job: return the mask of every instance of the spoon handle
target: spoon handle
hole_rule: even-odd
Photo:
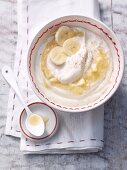
[[[25,103],[22,97],[17,84],[16,81],[15,76],[14,78],[14,74],[11,68],[7,66],[4,66],[2,69],[2,74],[3,76],[13,89],[17,95],[20,100],[28,115],[32,114],[30,110]]]

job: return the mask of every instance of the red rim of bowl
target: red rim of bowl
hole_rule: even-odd
[[[50,138],[55,132],[57,128],[58,122],[58,118],[56,113],[51,107],[46,104],[42,102],[34,102],[27,105],[30,106],[35,104],[39,104],[44,105],[50,108],[54,114],[55,116],[56,122],[54,128],[50,134],[44,137],[40,137],[40,138],[33,137],[29,135],[25,132],[23,127],[22,124],[22,116],[25,110],[26,109],[23,109],[20,115],[19,123],[21,131],[26,137],[27,138],[34,140],[44,140]]]
[[[82,19],[81,21],[78,19],[70,19],[63,21],[59,21],[58,24],[55,24],[48,28],[47,29],[47,30],[41,33],[41,36],[38,36],[39,32],[42,30],[40,30],[37,34],[37,39],[35,43],[34,41],[34,44],[31,43],[32,46],[33,44],[32,50],[29,51],[28,63],[29,69],[28,67],[28,72],[31,84],[32,84],[33,89],[36,93],[41,99],[45,100],[45,102],[49,103],[50,106],[60,110],[67,111],[75,111],[73,112],[82,111],[87,111],[97,107],[98,106],[99,106],[108,100],[114,93],[118,87],[120,83],[122,78],[121,73],[123,74],[123,70],[120,65],[120,57],[119,53],[118,48],[116,45],[116,43],[108,33],[104,31],[104,29],[96,24],[92,24],[91,22],[86,20],[87,19]],[[31,71],[31,58],[32,52],[40,38],[50,29],[54,26],[57,26],[61,24],[61,23],[70,22],[79,22],[77,21],[86,23],[84,24],[89,24],[98,29],[106,35],[112,43],[116,52],[119,66],[118,65],[118,69],[116,79],[113,85],[107,94],[101,99],[93,104],[87,106],[81,107],[74,107],[76,108],[62,106],[49,100],[48,97],[47,97],[43,95],[45,94],[41,93],[33,79],[33,77]],[[90,18],[92,20],[94,20],[98,22],[103,25],[106,29],[110,31],[114,37],[118,40],[113,32],[104,24],[100,21],[93,19]],[[56,19],[49,23],[50,24],[59,19],[65,18],[63,17]],[[48,24],[44,27],[42,28],[45,28]],[[85,17],[87,18],[89,19],[89,17]],[[118,79],[119,77],[119,81]],[[41,98],[40,96],[41,94]],[[120,47],[121,49],[121,46]]]

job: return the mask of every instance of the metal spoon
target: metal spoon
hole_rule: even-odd
[[[2,69],[2,74],[3,76],[13,89],[17,95],[22,104],[26,111],[27,115],[26,122],[25,121],[26,127],[31,134],[35,136],[42,136],[45,130],[45,124],[41,116],[37,115],[39,114],[32,113],[26,104],[23,99],[23,97],[22,97],[15,79],[14,74],[11,68],[7,66],[4,66]],[[35,121],[37,122],[34,122],[33,120],[36,119]]]

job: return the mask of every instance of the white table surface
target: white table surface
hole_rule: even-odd
[[[4,133],[5,128],[6,116],[7,103],[8,99],[9,87],[3,79],[0,70],[0,170],[51,170],[127,170],[127,67],[125,67],[125,71],[123,79],[121,84],[119,88],[113,97],[109,100],[105,106],[105,120],[104,137],[105,145],[103,151],[93,154],[84,154],[62,155],[24,155],[20,152],[19,147],[19,140],[15,138],[5,136]],[[0,69],[5,64],[13,67],[15,52],[17,36],[17,21],[16,0],[0,0]],[[126,62],[127,63],[127,5],[127,0],[100,0],[101,17],[102,21],[110,27],[115,32],[119,39],[122,45],[124,51]]]

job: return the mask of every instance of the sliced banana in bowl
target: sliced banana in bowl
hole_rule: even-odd
[[[63,27],[60,27],[57,31],[55,35],[55,40],[58,46],[57,46],[50,51],[50,58],[53,64],[58,65],[58,66],[64,64],[66,61],[67,57],[71,56],[76,53],[80,50],[82,44],[84,44],[83,39],[84,41],[84,39],[83,35],[85,34],[76,29],[70,29],[72,28],[65,26],[61,26]]]
[[[50,58],[52,62],[56,65],[61,65],[65,63],[68,56],[65,52],[63,48],[59,46],[57,46],[51,50],[50,53]]]
[[[62,46],[64,42],[65,41],[70,38],[74,36],[74,33],[72,29],[66,26],[61,26],[57,31],[55,35],[55,39],[58,44],[58,45]]]
[[[58,66],[64,64],[66,61],[67,57],[72,55],[79,51],[80,47],[81,47],[81,43],[83,39],[84,33],[83,33],[77,29],[73,29],[67,26],[62,26],[59,28],[58,29],[55,34],[55,40],[58,46],[54,48],[50,51],[50,58],[53,64],[58,65]]]
[[[63,48],[68,55],[72,55],[79,51],[79,50],[81,46],[80,43],[81,45],[80,39],[78,37],[75,37],[68,39],[64,42],[63,47]]]

